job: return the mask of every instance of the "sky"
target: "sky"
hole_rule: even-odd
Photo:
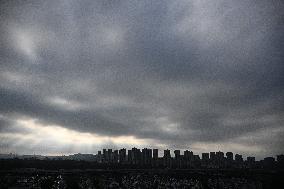
[[[109,0],[105,1],[46,0],[0,1],[0,153],[34,154],[55,155],[78,153],[94,153],[103,148],[147,148],[191,150],[195,153],[214,151],[229,151],[259,158],[284,153],[284,2],[280,0],[248,0],[242,1],[228,0],[132,1]]]

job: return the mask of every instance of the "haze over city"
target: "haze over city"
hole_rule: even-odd
[[[198,154],[203,152],[218,151],[239,153],[245,156],[254,156],[258,159],[284,153],[284,66],[284,25],[283,0],[261,0],[235,1],[231,0],[153,1],[77,1],[73,0],[47,1],[11,1],[0,1],[0,153],[56,155],[79,153],[95,153],[104,148],[149,148],[191,150]]]

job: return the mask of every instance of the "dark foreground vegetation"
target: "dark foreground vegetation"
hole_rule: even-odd
[[[136,167],[129,165],[122,166],[101,164],[94,162],[63,160],[31,160],[9,159],[7,160],[0,160],[0,188],[60,188],[64,189],[71,188],[156,188],[193,188],[197,189],[201,188],[206,189],[210,188],[255,189],[283,188],[284,182],[283,169],[278,168],[270,169],[180,169],[158,168]]]

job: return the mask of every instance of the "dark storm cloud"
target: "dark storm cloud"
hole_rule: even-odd
[[[47,125],[55,124],[78,131],[94,133],[104,136],[119,136],[128,135],[143,139],[154,139],[160,144],[178,147],[189,146],[193,143],[204,142],[221,144],[231,141],[241,144],[241,136],[257,136],[259,132],[269,129],[283,133],[283,85],[284,81],[283,54],[283,3],[279,1],[248,1],[244,2],[230,1],[176,1],[175,2],[157,1],[94,1],[9,1],[1,2],[0,14],[1,18],[0,77],[0,113],[3,117],[16,120],[22,117],[29,117]],[[268,133],[259,144],[260,148],[266,148],[264,144],[269,141],[271,152],[281,152],[282,140],[272,140]],[[7,128],[14,124],[9,124],[1,119],[1,128]],[[0,132],[9,132],[6,129]]]

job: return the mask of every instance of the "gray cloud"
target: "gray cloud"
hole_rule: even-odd
[[[35,119],[44,125],[57,125],[80,132],[96,133],[101,136],[133,136],[137,138],[155,140],[157,145],[181,148],[197,143],[217,144],[222,145],[232,142],[243,145],[242,136],[257,136],[264,131],[268,131],[262,141],[257,143],[259,156],[266,155],[267,143],[271,153],[283,153],[280,148],[284,141],[279,139],[283,133],[283,85],[284,81],[283,54],[283,3],[279,1],[253,1],[241,2],[221,0],[214,2],[206,1],[183,1],[175,2],[155,1],[151,2],[103,1],[27,1],[23,2],[13,1],[1,2],[0,15],[1,20],[0,47],[0,114],[7,120],[15,120],[9,122],[1,120],[1,133],[22,133],[27,132],[15,126],[15,121],[24,117]],[[15,146],[10,138],[4,148],[13,150]],[[280,134],[272,137],[268,129],[275,130],[280,129]],[[32,149],[27,144],[26,152],[30,153]],[[248,143],[252,150],[256,143]],[[47,149],[48,153],[52,153],[52,147]]]

